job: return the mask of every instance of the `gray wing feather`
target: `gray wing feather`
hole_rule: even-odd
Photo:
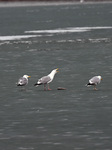
[[[28,84],[28,80],[25,78],[21,77],[18,81],[18,85],[24,85]]]
[[[100,83],[100,79],[96,76],[92,78],[89,80],[90,83],[95,84],[99,84]]]
[[[51,80],[49,76],[45,76],[38,80],[38,82],[40,82],[42,84],[46,84],[47,83]]]

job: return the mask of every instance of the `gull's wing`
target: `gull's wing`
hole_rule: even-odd
[[[42,77],[42,78],[38,80],[38,84],[45,84],[50,83],[48,82],[52,79],[48,76],[46,76]]]
[[[23,86],[27,84],[28,84],[28,80],[25,78],[21,77],[18,81],[18,85]]]
[[[100,79],[96,76],[92,78],[89,80],[89,83],[94,84],[99,84],[100,83]]]

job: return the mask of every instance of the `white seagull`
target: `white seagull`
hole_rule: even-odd
[[[44,86],[44,90],[48,90],[46,88],[46,84],[49,91],[50,90],[51,90],[49,86],[49,83],[52,82],[56,73],[59,72],[58,69],[59,68],[52,70],[52,72],[46,76],[44,76],[38,80],[36,84],[33,85],[35,86],[42,85],[43,84]]]
[[[28,78],[32,76],[25,75],[19,79],[17,85],[18,86],[24,86],[28,84]]]
[[[94,90],[97,90],[96,85],[97,85],[101,82],[102,78],[101,76],[95,76],[90,79],[88,84],[85,85],[88,87],[92,85],[94,86]]]

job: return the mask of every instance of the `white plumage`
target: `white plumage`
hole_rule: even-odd
[[[92,85],[94,86],[94,90],[98,90],[96,89],[96,85],[97,85],[101,82],[102,78],[101,76],[95,76],[90,79],[88,84],[85,85],[88,87]]]
[[[58,71],[58,67],[57,69],[52,70],[52,72],[46,76],[44,76],[38,80],[36,84],[33,85],[35,86],[42,85],[43,84],[44,86],[44,90],[46,90],[46,84],[48,88],[48,90],[52,90],[49,88],[49,83],[53,81],[55,75]]]
[[[32,76],[25,75],[19,79],[17,85],[18,86],[24,86],[28,84],[28,78]]]

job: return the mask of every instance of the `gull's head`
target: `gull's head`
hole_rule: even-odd
[[[101,80],[104,79],[100,76],[97,77]]]
[[[53,76],[58,72],[59,72],[58,69],[59,68],[52,70],[52,72],[48,75]]]
[[[55,73],[60,72],[58,70],[60,69],[58,68],[53,70],[54,74],[57,74]]]
[[[26,75],[22,76],[27,79],[31,77],[31,76]]]

